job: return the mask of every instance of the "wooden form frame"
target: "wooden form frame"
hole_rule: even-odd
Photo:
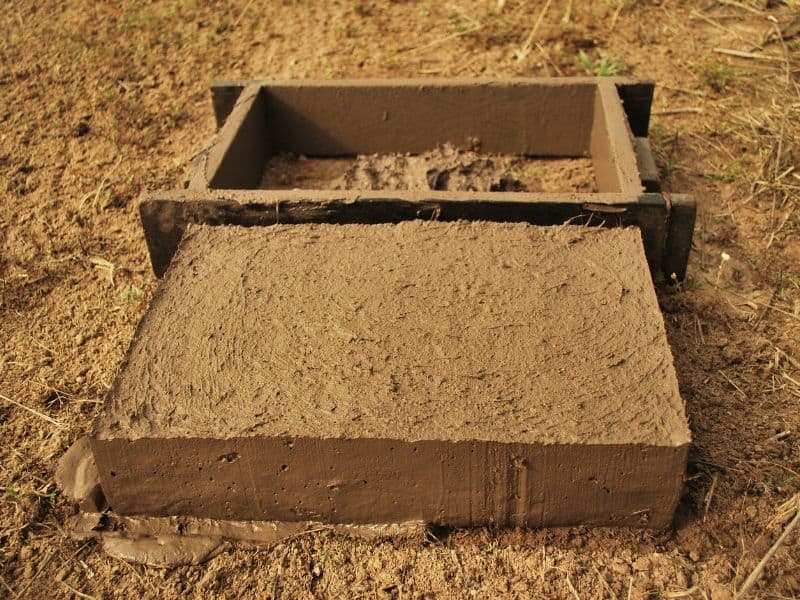
[[[219,132],[191,166],[185,189],[146,193],[139,207],[154,272],[162,276],[188,223],[227,224],[250,226],[314,222],[357,223],[395,222],[411,219],[522,221],[549,226],[568,222],[609,226],[630,225],[640,226],[652,274],[683,279],[694,229],[695,203],[691,196],[661,193],[656,169],[646,138],[654,83],[624,78],[577,78],[558,78],[292,81],[219,82],[212,85],[212,98]],[[592,157],[599,193],[530,193],[510,192],[273,190],[257,189],[267,160],[272,154],[285,151],[318,157],[397,152],[421,153],[447,141],[459,147],[479,146],[485,152],[550,157]]]

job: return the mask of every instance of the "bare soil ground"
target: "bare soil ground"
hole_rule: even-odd
[[[730,598],[792,518],[800,483],[800,173],[798,169],[800,26],[797,0],[603,1],[317,2],[181,1],[97,3],[17,0],[0,10],[0,391],[0,596],[37,598],[80,597],[404,597]],[[426,542],[363,542],[320,531],[272,547],[232,549],[204,565],[168,570],[149,569],[110,558],[92,543],[73,543],[63,527],[70,510],[52,482],[56,461],[73,441],[88,430],[156,283],[149,267],[135,204],[141,190],[175,185],[182,167],[214,129],[207,87],[212,78],[568,75],[587,72],[653,77],[658,83],[651,139],[667,189],[696,194],[700,209],[688,281],[659,295],[694,436],[685,492],[672,530],[658,532],[629,530],[439,531]],[[800,595],[800,539],[797,530],[783,541],[751,591],[753,597],[790,598]]]

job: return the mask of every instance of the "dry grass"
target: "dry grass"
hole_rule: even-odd
[[[0,394],[14,402],[0,401],[0,597],[294,597],[321,596],[452,597],[654,597],[729,598],[738,591],[793,518],[788,504],[800,488],[797,436],[800,429],[800,179],[797,3],[761,0],[554,2],[533,1],[283,3],[163,1],[144,3],[32,2],[18,0],[0,10],[0,102],[3,125],[0,146]],[[365,543],[320,532],[269,548],[232,550],[201,566],[159,572],[111,559],[94,545],[71,542],[65,530],[69,509],[52,483],[56,460],[89,427],[154,286],[137,220],[136,197],[142,190],[175,185],[182,167],[214,129],[206,85],[214,77],[512,76],[581,74],[580,52],[593,64],[621,62],[631,74],[658,81],[651,140],[668,189],[696,194],[700,210],[688,281],[660,297],[694,436],[685,492],[673,531],[446,531],[428,543]],[[796,531],[781,542],[750,590],[753,597],[796,597],[800,592],[800,550]],[[722,252],[731,257],[720,270]]]

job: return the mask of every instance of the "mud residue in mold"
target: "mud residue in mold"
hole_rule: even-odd
[[[509,155],[485,154],[470,150],[464,150],[446,144],[419,155],[400,154],[360,155],[354,158],[312,158],[281,153],[268,160],[260,187],[264,189],[304,189],[450,191],[504,192],[596,192],[597,188],[591,158],[540,158]]]

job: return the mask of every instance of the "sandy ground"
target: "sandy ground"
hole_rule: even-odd
[[[800,486],[800,258],[798,72],[800,8],[795,0],[603,1],[321,2],[100,2],[8,2],[0,13],[0,350],[0,596],[33,598],[100,597],[405,597],[730,598],[791,520]],[[52,482],[56,461],[73,441],[88,430],[156,283],[148,263],[135,205],[140,191],[175,185],[183,166],[214,130],[207,85],[212,78],[568,75],[587,71],[653,77],[658,83],[651,139],[667,189],[695,193],[700,209],[688,281],[659,295],[694,436],[684,497],[670,530],[434,531],[428,541],[367,543],[320,531],[272,547],[231,549],[204,565],[164,571],[111,559],[92,543],[73,543],[64,528],[70,509]],[[800,543],[797,530],[785,539],[750,592],[754,597],[789,598],[800,596]]]

